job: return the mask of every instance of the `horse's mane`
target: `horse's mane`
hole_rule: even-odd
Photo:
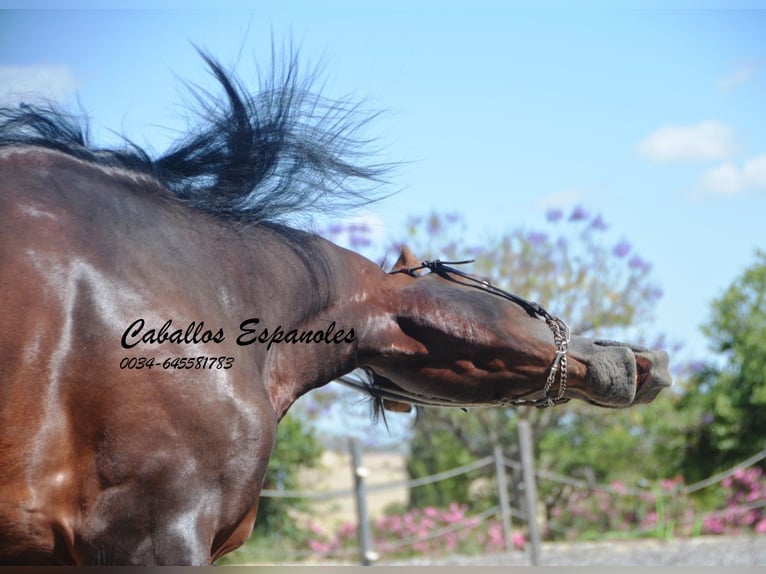
[[[226,219],[258,223],[277,222],[297,212],[318,211],[364,204],[376,199],[375,193],[389,167],[378,164],[364,164],[363,147],[370,142],[360,138],[360,131],[371,117],[360,118],[359,107],[346,100],[331,101],[311,90],[315,74],[299,78],[297,56],[292,54],[280,72],[272,57],[273,70],[268,78],[260,78],[260,92],[249,93],[240,81],[209,55],[199,52],[226,95],[218,98],[197,88],[192,90],[198,105],[199,124],[158,158],[126,139],[123,149],[100,149],[89,143],[87,121],[51,105],[28,105],[0,108],[0,146],[33,145],[55,150],[101,166],[118,167],[151,176],[185,202],[196,208]]]

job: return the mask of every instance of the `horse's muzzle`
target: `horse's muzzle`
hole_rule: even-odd
[[[579,397],[600,406],[617,408],[626,407],[636,404],[651,402],[663,389],[672,385],[672,377],[668,369],[669,357],[665,351],[648,349],[619,342],[573,337],[569,347],[572,358],[586,364],[587,370],[584,387],[573,391],[586,396]]]

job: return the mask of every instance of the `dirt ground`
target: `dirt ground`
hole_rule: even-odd
[[[349,453],[325,450],[317,467],[304,470],[299,479],[300,483],[299,490],[314,492],[327,492],[354,488],[354,480]],[[325,531],[333,531],[343,524],[349,522],[356,522],[355,500],[353,496],[345,496],[327,500],[309,501],[311,520]],[[369,486],[407,479],[404,457],[398,454],[386,453],[365,452],[362,457],[362,464],[369,471],[365,482]],[[408,489],[404,486],[377,491],[373,489],[367,493],[367,507],[371,520],[381,515],[386,507],[395,503],[406,504],[408,500]]]
[[[545,566],[766,566],[766,535],[743,535],[739,536],[706,536],[693,538],[664,540],[652,539],[564,543],[542,543],[537,565]],[[478,556],[454,556],[442,559],[414,559],[406,561],[388,562],[380,565],[438,566],[527,566],[532,565],[528,551]]]

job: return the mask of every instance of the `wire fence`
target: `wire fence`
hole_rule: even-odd
[[[615,486],[590,482],[545,470],[535,470],[527,460],[527,469],[522,462],[506,458],[498,448],[492,456],[487,456],[465,465],[424,477],[366,485],[368,473],[358,458],[355,463],[352,456],[352,472],[356,479],[356,487],[322,492],[275,490],[264,490],[261,495],[265,497],[319,500],[353,497],[357,498],[357,510],[356,523],[359,534],[358,548],[337,549],[331,557],[338,559],[352,559],[357,555],[361,564],[368,564],[377,560],[378,554],[371,544],[368,532],[366,541],[362,534],[365,528],[369,528],[370,518],[366,513],[366,497],[372,492],[405,488],[410,489],[432,484],[478,471],[494,464],[496,472],[496,485],[506,486],[507,481],[503,473],[507,470],[523,472],[524,476],[533,477],[535,483],[551,482],[591,493],[603,493],[618,497],[638,497],[650,495],[669,499],[690,494],[720,483],[742,470],[753,466],[766,458],[766,448],[726,470],[689,485],[682,485],[667,481],[672,486],[660,491],[649,486],[640,487]],[[423,534],[402,538],[394,542],[385,542],[385,552],[392,552],[442,538],[467,529],[473,529],[493,518],[501,519],[509,526],[512,516],[531,531],[537,527],[537,500],[527,500],[524,508],[513,508],[503,493],[497,492],[499,504],[473,515],[464,517],[453,524]],[[539,540],[532,539],[527,546],[531,564],[539,563]],[[766,507],[766,499],[748,501],[742,508],[757,509]],[[506,526],[504,534],[506,550],[513,550],[510,534]],[[703,518],[718,516],[725,511],[715,511],[704,514]],[[312,552],[299,552],[295,558],[300,559],[309,556]],[[522,485],[523,490],[528,490],[528,485]],[[352,443],[352,449],[359,446]]]

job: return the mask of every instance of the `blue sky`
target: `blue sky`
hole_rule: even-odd
[[[402,192],[363,213],[384,235],[397,236],[406,215],[438,211],[462,213],[475,237],[523,227],[544,228],[546,208],[582,206],[605,217],[614,240],[625,238],[653,268],[654,278],[664,292],[656,313],[656,330],[686,344],[684,358],[706,358],[706,342],[697,328],[707,317],[710,301],[753,261],[756,248],[766,248],[766,35],[766,10],[688,9],[676,1],[676,9],[604,8],[594,3],[549,4],[541,10],[509,2],[386,2],[290,1],[229,2],[184,4],[195,9],[111,10],[47,10],[51,6],[121,6],[105,3],[27,2],[0,2],[0,8],[24,6],[35,10],[0,11],[0,100],[11,101],[37,90],[71,105],[77,103],[92,117],[95,140],[115,141],[111,129],[160,150],[184,124],[182,80],[214,88],[191,42],[203,47],[228,64],[238,64],[243,79],[254,73],[254,60],[268,60],[272,34],[278,44],[293,38],[306,61],[323,64],[327,96],[352,95],[385,112],[371,130],[385,147],[385,159],[404,162],[395,173],[394,185]]]

